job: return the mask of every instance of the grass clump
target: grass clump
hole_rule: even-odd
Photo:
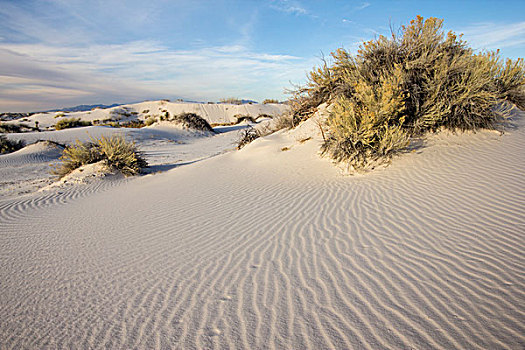
[[[443,127],[454,130],[475,130],[481,128],[495,128],[498,122],[511,115],[508,102],[525,109],[525,67],[523,59],[503,61],[497,52],[477,53],[451,31],[445,35],[442,29],[443,20],[435,18],[424,19],[419,16],[407,26],[402,27],[399,34],[392,33],[390,37],[381,36],[377,39],[363,43],[355,56],[341,48],[332,53],[332,66],[325,61],[322,66],[310,72],[308,85],[297,89],[292,100],[292,124],[307,119],[314,114],[321,103],[330,104],[330,112],[326,122],[329,132],[321,149],[336,161],[345,163],[355,170],[367,169],[379,163],[387,162],[391,156],[404,150],[412,138]]]
[[[10,153],[18,150],[24,147],[26,143],[22,140],[15,141],[8,139],[5,135],[1,134],[0,135],[0,154]]]
[[[126,141],[123,136],[114,135],[110,137],[103,136],[99,139],[93,139],[88,142],[81,142],[77,140],[74,144],[65,148],[61,157],[62,162],[58,168],[53,171],[53,173],[62,177],[70,173],[74,170],[84,165],[104,161],[105,165],[111,168],[119,170],[126,176],[133,175],[140,173],[143,168],[147,167],[147,163],[142,154],[136,147],[134,143]]]
[[[55,130],[60,130],[70,128],[86,126],[90,126],[93,124],[89,121],[83,121],[79,118],[65,118],[67,119],[62,119],[58,121],[55,125]]]

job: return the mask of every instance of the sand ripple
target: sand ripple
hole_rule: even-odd
[[[366,177],[340,177],[323,161],[306,171],[295,171],[303,165],[291,155],[250,162],[242,154],[230,154],[151,177],[144,177],[119,185],[102,189],[86,186],[61,193],[0,202],[0,347],[8,349],[35,348],[314,349],[521,349],[525,348],[525,157],[525,134],[522,127],[502,136],[484,134],[445,138],[422,150],[399,159],[392,167]]]

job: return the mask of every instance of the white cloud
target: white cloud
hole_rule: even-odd
[[[0,44],[0,99],[11,99],[14,109],[20,100],[36,101],[54,101],[60,105],[82,102],[88,98],[95,103],[124,102],[150,98],[179,97],[201,100],[216,100],[227,95],[234,95],[259,99],[267,97],[279,97],[289,80],[303,80],[305,72],[310,69],[312,63],[295,56],[254,52],[241,45],[210,47],[191,50],[172,50],[155,42],[139,41],[119,45],[55,46],[43,44]],[[9,109],[9,105],[2,105],[2,109]]]
[[[514,47],[520,45],[525,44],[525,21],[521,22],[504,24],[488,23],[477,23],[461,29],[456,32],[465,34],[464,35],[463,39],[467,41],[469,45],[477,49],[486,49],[491,50],[501,48]]]

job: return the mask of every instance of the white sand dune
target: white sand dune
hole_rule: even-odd
[[[462,135],[438,135],[430,138],[426,147],[397,158],[390,167],[362,176],[344,176],[326,160],[318,158],[319,134],[307,141],[313,127],[306,125],[291,132],[281,132],[256,141],[240,151],[223,154],[159,174],[140,177],[102,188],[72,187],[64,191],[0,200],[0,348],[13,349],[75,348],[272,349],[521,349],[525,348],[525,126],[522,119],[503,135],[489,131]]]
[[[256,118],[260,115],[278,116],[289,109],[288,105],[280,104],[244,104],[240,105],[230,104],[215,104],[157,101],[147,101],[144,102],[103,109],[95,109],[91,111],[83,112],[60,112],[40,113],[34,114],[22,120],[17,120],[6,122],[10,124],[24,123],[30,126],[35,126],[35,121],[38,121],[40,129],[54,126],[60,120],[66,118],[79,118],[82,120],[94,122],[109,119],[121,122],[136,120],[144,120],[150,117],[154,117],[158,118],[168,112],[171,117],[182,113],[195,113],[207,120],[210,124],[233,123],[237,121],[236,116],[251,116]]]
[[[239,136],[239,131],[247,125],[224,126],[215,128],[217,134],[213,135],[208,133],[182,129],[178,126],[168,122],[162,122],[154,126],[137,129],[129,128],[115,128],[104,126],[81,127],[54,131],[34,132],[7,134],[7,138],[24,141],[29,145],[15,153],[0,155],[0,198],[16,196],[34,192],[41,189],[57,189],[56,178],[52,176],[50,172],[57,165],[62,149],[54,145],[39,141],[46,140],[65,145],[71,144],[78,140],[84,142],[103,136],[122,135],[127,139],[135,142],[137,146],[145,155],[151,167],[147,171],[152,173],[170,169],[174,167],[212,157],[235,148],[235,142]],[[70,184],[76,184],[80,182],[91,182],[85,175],[81,181],[66,179]],[[101,186],[111,185],[107,180]]]

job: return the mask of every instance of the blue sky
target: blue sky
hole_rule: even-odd
[[[262,100],[266,98],[286,99],[284,90],[305,82],[306,73],[320,62],[320,57],[342,46],[355,52],[360,42],[388,32],[391,24],[395,29],[419,15],[445,19],[445,29],[464,34],[464,38],[475,48],[485,50],[501,49],[502,56],[512,58],[525,57],[525,1],[420,1],[226,0],[194,1],[172,0],[0,0],[0,111],[31,111],[84,104],[142,101],[146,99],[179,98],[202,101],[216,101],[224,96]]]

